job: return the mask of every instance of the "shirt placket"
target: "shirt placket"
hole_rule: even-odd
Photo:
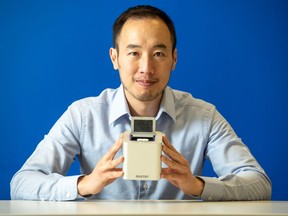
[[[139,199],[147,199],[149,197],[151,186],[151,182],[149,181],[140,181],[140,195]]]

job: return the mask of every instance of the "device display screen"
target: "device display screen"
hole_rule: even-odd
[[[153,120],[134,120],[134,132],[153,132]]]

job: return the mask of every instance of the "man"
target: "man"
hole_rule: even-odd
[[[35,151],[13,178],[11,182],[11,199],[50,200],[73,200],[83,196],[92,199],[192,199],[215,200],[247,200],[270,199],[271,195],[271,184],[268,177],[244,144],[240,140],[227,122],[212,105],[200,100],[193,98],[190,94],[174,90],[168,87],[169,78],[177,63],[176,35],[173,23],[163,11],[151,6],[138,6],[129,9],[119,16],[113,27],[114,48],[110,48],[110,56],[115,70],[119,71],[122,85],[117,89],[106,89],[97,97],[86,98],[72,104],[69,108],[55,124],[49,133],[40,143]],[[130,129],[130,122],[131,116],[157,117],[157,130],[164,132],[161,161],[168,166],[162,169],[160,181],[132,181],[123,179],[122,163],[125,159],[122,155],[122,132]],[[201,177],[204,159],[211,159],[212,166],[220,178]],[[64,176],[76,156],[79,160],[82,174],[77,176]]]

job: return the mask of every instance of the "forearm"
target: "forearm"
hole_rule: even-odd
[[[237,174],[231,174],[221,178],[217,178],[201,177],[205,182],[205,186],[201,196],[202,200],[218,200],[216,201],[223,200],[271,200],[271,184],[268,178],[263,174],[256,171],[245,171]]]
[[[53,201],[70,200],[74,200],[78,198],[77,189],[77,181],[80,176],[76,176],[64,177],[56,173],[48,175],[43,173],[35,171],[20,171],[15,175],[11,181],[11,199],[36,200],[49,200]]]

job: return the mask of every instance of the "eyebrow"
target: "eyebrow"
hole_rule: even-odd
[[[130,49],[137,48],[141,48],[141,46],[139,45],[132,44],[128,44],[126,48]]]
[[[126,46],[127,49],[140,48],[142,47],[139,45],[133,44],[129,44]],[[166,45],[161,43],[162,44],[157,44],[152,47],[155,48],[167,49],[167,46]]]

